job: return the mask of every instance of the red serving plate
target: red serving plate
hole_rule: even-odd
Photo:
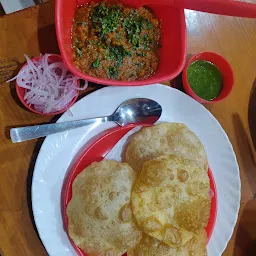
[[[62,193],[62,212],[64,227],[68,235],[67,229],[68,225],[68,218],[66,214],[66,209],[68,204],[72,197],[72,184],[77,175],[93,162],[97,162],[103,160],[104,158],[121,138],[132,129],[136,126],[134,125],[131,125],[123,127],[116,127],[103,132],[103,133],[96,137],[91,141],[90,140],[89,145],[78,158],[68,173],[64,182]],[[209,240],[213,231],[215,224],[217,212],[217,192],[215,183],[212,172],[209,167],[208,171],[208,175],[210,180],[210,187],[213,191],[214,195],[211,200],[211,204],[210,217],[206,230],[208,239]],[[72,244],[78,255],[83,256],[88,256],[80,248],[76,246],[70,237],[69,238]]]

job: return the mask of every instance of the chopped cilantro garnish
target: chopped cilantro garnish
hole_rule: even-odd
[[[120,34],[116,34],[116,38],[119,39],[123,38],[122,37]]]
[[[113,66],[109,67],[108,72],[110,78],[115,78],[118,73],[118,71],[116,67],[111,67]]]
[[[154,28],[153,27],[152,23],[145,18],[139,15],[137,11],[133,11],[127,16],[123,23],[124,28],[125,27],[127,34],[128,41],[133,45],[133,49],[138,49],[142,46],[143,42],[141,38],[141,32],[144,26],[145,27],[148,29]]]
[[[149,39],[148,35],[144,35],[143,37],[143,41],[144,49],[146,50],[150,50],[149,45]]]
[[[76,47],[76,53],[77,57],[81,58],[81,57],[83,53],[80,49]]]
[[[146,25],[147,30],[148,29],[152,29],[153,27],[152,23],[151,22],[147,20],[145,23]]]
[[[76,38],[75,42],[75,46],[78,47],[80,43],[80,41]]]
[[[99,67],[100,63],[100,60],[98,59],[92,63],[92,67],[95,68]]]
[[[117,29],[121,22],[122,18],[121,8],[118,6],[106,6],[105,3],[101,3],[95,7],[91,18],[94,27],[102,38],[104,38],[106,34],[114,31]]]
[[[86,26],[87,24],[88,23],[83,21],[81,22],[76,22],[77,25]]]
[[[131,53],[125,49],[124,48],[123,46],[119,46],[115,47],[108,47],[108,50],[106,51],[108,56],[106,57],[111,60],[115,60],[117,65],[119,65],[123,62],[123,58],[127,56],[131,56]]]
[[[139,56],[145,57],[146,55],[146,53],[142,52],[137,52],[136,54]]]

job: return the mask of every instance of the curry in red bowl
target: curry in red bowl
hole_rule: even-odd
[[[170,6],[161,5],[161,3],[147,5],[151,10],[142,7],[143,3],[139,1],[123,0],[112,2],[113,4],[106,3],[104,8],[101,9],[96,16],[93,15],[97,4],[84,0],[56,0],[56,23],[56,29],[59,47],[65,63],[71,72],[76,75],[85,80],[101,84],[121,86],[126,86],[130,85],[135,86],[151,84],[172,79],[178,75],[182,70],[185,64],[186,48],[186,32],[185,25],[184,10]],[[74,20],[79,23],[74,25]],[[83,34],[78,37],[79,32]]]
[[[121,4],[114,4],[104,1],[102,2],[91,2],[90,4],[81,6],[76,9],[75,17],[73,22],[72,31],[72,46],[74,63],[80,71],[99,78],[121,80],[129,81],[147,78],[154,74],[158,66],[159,58],[158,51],[161,46],[160,41],[161,33],[159,21],[149,9],[142,7],[138,9],[129,8]]]

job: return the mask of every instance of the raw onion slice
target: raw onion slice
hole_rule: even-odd
[[[71,73],[67,68],[63,62],[59,61],[53,61],[50,54],[40,55],[41,58],[37,60],[30,60],[27,55],[24,55],[27,61],[27,65],[24,66],[20,71],[17,76],[7,81],[8,82],[12,81],[16,79],[17,85],[25,89],[24,99],[29,106],[33,106],[34,109],[40,112],[45,113],[50,113],[57,112],[64,109],[67,109],[73,98],[77,96],[79,90],[85,90],[89,84],[86,80],[83,87],[79,87],[79,78]]]

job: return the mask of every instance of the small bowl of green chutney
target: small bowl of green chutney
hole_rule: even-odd
[[[223,57],[218,54],[211,52],[202,52],[192,56],[187,63],[183,72],[182,77],[183,86],[186,93],[196,100],[201,103],[213,103],[218,102],[226,98],[230,93],[233,87],[234,83],[234,75],[231,67],[229,63]]]

